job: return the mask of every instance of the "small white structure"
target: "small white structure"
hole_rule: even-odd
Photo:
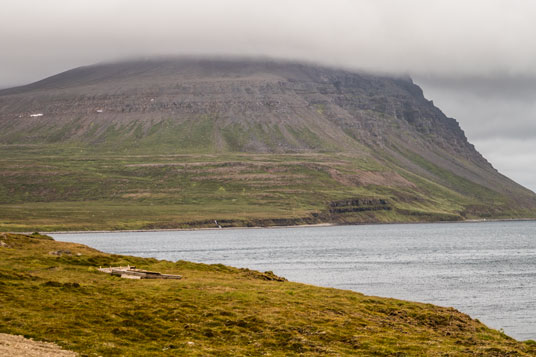
[[[136,269],[136,266],[130,266],[124,267],[118,266],[120,267],[114,267],[104,268],[100,267],[98,270],[101,272],[109,274],[123,278],[132,279],[180,279],[183,277],[179,275],[163,274],[158,272],[154,272],[140,269]]]
[[[43,116],[43,113],[37,113],[33,114],[30,114],[30,117],[39,117]]]
[[[96,112],[99,113],[103,113],[103,110],[101,109],[97,109]]]

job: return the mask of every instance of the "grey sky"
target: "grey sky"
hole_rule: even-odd
[[[443,110],[447,115],[455,117],[460,123],[469,139],[486,158],[500,171],[524,186],[536,191],[536,78],[529,76],[506,77],[499,75],[484,78],[480,77],[450,78],[428,76],[413,78],[423,88],[426,97],[434,99],[434,104]]]
[[[426,96],[434,101],[447,115],[457,118],[470,139],[484,155],[502,172],[535,191],[536,188],[536,145],[536,47],[533,43],[536,36],[536,1],[508,0],[435,1],[422,0],[159,0],[2,0],[0,10],[0,88],[30,82],[76,66],[136,56],[180,54],[258,55],[314,61],[327,64],[391,73],[409,73],[423,86]]]

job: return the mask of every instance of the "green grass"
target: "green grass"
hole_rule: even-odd
[[[87,356],[214,355],[222,356],[257,355],[291,356],[295,355],[454,356],[495,355],[536,356],[536,346],[533,341],[519,342],[451,308],[362,295],[354,292],[318,287],[290,282],[271,281],[272,275],[220,265],[195,264],[183,261],[173,262],[107,254],[77,244],[56,242],[45,236],[0,234],[4,246],[0,248],[0,332],[27,336],[38,340],[51,341]],[[183,280],[127,280],[100,273],[95,269],[102,266],[126,264],[157,271],[183,275]],[[60,256],[49,254],[60,250],[71,252]]]
[[[536,213],[504,204],[504,198],[488,189],[454,176],[463,193],[390,164],[386,164],[368,154],[356,155],[335,153],[281,154],[143,154],[116,152],[98,153],[72,146],[0,146],[0,231],[25,231],[181,228],[212,226],[213,220],[224,220],[228,226],[247,226],[333,222],[337,223],[434,221],[484,217],[531,217]],[[366,211],[340,215],[327,215],[328,203],[342,199],[371,197],[388,199],[391,210],[383,212]],[[407,181],[408,185],[391,184],[390,179],[382,179],[383,174],[396,174]],[[156,139],[163,145],[174,137],[171,133],[168,139],[160,136]],[[363,183],[360,177],[366,173],[374,176]],[[442,172],[443,177],[452,178],[446,173]],[[376,178],[383,181],[376,184]],[[132,126],[129,130],[139,130]]]

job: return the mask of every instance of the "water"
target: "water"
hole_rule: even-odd
[[[355,290],[366,294],[424,302],[454,307],[496,329],[502,328],[509,335],[521,340],[536,339],[536,221],[518,222],[380,225],[219,230],[69,234],[53,234],[54,239],[82,243],[106,252],[164,259],[175,261],[180,259],[208,263],[218,263],[264,271],[269,270],[290,280],[323,286]]]

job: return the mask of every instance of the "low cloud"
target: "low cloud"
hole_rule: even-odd
[[[73,66],[125,57],[170,54],[204,54],[259,55],[296,59],[305,59],[328,64],[386,72],[464,76],[469,75],[491,76],[498,74],[536,75],[536,46],[532,46],[536,25],[532,17],[536,10],[536,2],[513,0],[432,1],[424,0],[391,1],[387,0],[354,1],[348,0],[256,0],[161,0],[149,3],[141,0],[3,0],[0,16],[0,37],[3,55],[0,60],[0,84],[23,83]]]

